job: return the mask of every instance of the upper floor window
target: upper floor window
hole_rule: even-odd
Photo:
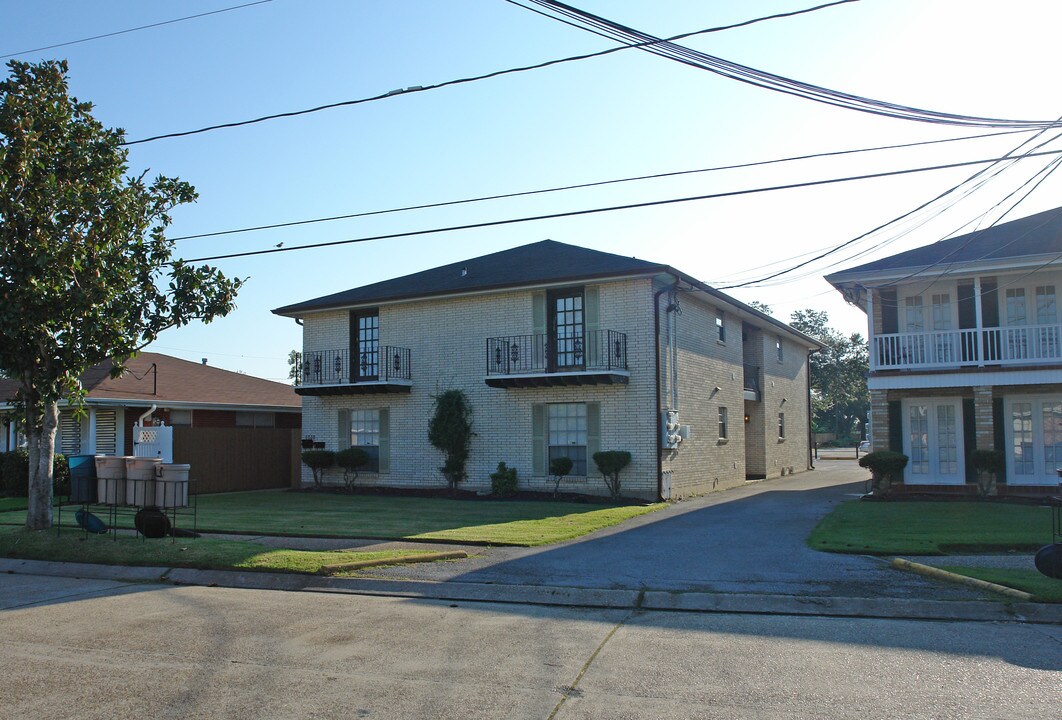
[[[270,412],[245,412],[239,411],[235,413],[235,425],[239,427],[274,428],[274,413]]]
[[[780,336],[776,336],[776,351],[777,361],[780,363],[784,361],[784,355],[783,344],[782,340]]]
[[[350,320],[351,330],[351,377],[358,380],[376,380],[379,376],[379,313],[377,309],[352,311]]]
[[[945,330],[950,330],[952,326],[950,294],[946,293],[932,294],[932,315],[933,329],[938,331]]]
[[[723,310],[717,310],[716,313],[716,320],[715,320],[717,332],[717,341],[725,343],[726,339],[725,318]]]
[[[785,440],[785,415],[783,411],[778,414],[778,440]]]
[[[1027,323],[1025,288],[1010,288],[1006,290],[1006,323],[1008,326],[1023,325]]]
[[[925,330],[925,323],[923,303],[921,296],[913,296],[905,298],[905,314],[906,330],[911,333],[922,332]]]
[[[1048,325],[1057,323],[1056,297],[1055,287],[1052,285],[1036,287],[1036,301],[1037,325]]]

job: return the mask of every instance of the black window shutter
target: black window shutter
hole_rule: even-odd
[[[1006,453],[1005,424],[1003,398],[994,398],[992,405],[993,425],[994,445],[996,450]],[[997,483],[1006,483],[1006,463],[997,476]]]
[[[882,323],[881,334],[891,334],[898,333],[898,308],[897,293],[895,289],[884,289],[880,291],[879,296],[881,307]]]
[[[889,432],[889,450],[900,453],[904,452],[903,451],[902,407],[900,401],[889,401],[888,406]]]
[[[965,478],[967,483],[974,483],[978,480],[972,461],[972,455],[976,445],[976,426],[975,403],[974,399],[962,399],[963,442],[965,457]]]

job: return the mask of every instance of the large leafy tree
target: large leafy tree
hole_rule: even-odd
[[[836,433],[839,438],[847,438],[855,428],[864,426],[870,402],[867,384],[868,352],[866,340],[858,333],[845,336],[832,328],[827,312],[808,309],[792,312],[790,323],[792,327],[822,342],[824,346],[822,351],[812,354],[810,360],[813,397],[813,420],[817,429]]]
[[[129,177],[123,130],[106,128],[91,116],[92,105],[69,96],[66,62],[46,61],[38,64],[10,61],[8,77],[0,85],[0,371],[19,383],[18,400],[30,458],[28,529],[42,529],[51,526],[52,467],[59,401],[62,397],[81,409],[84,393],[78,378],[91,366],[111,358],[119,374],[123,363],[168,328],[182,326],[196,319],[207,321],[231,312],[240,283],[207,266],[193,267],[171,259],[174,243],[164,237],[173,207],[196,199],[192,185],[162,175],[148,183],[144,175]]]

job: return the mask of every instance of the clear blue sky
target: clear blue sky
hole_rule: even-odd
[[[872,117],[754,88],[633,49],[605,57],[253,126],[134,146],[130,171],[176,176],[195,184],[201,199],[177,212],[173,236],[622,177],[969,134],[975,131]],[[364,2],[275,0],[262,5],[23,56],[19,59],[68,58],[74,95],[94,102],[98,119],[125,128],[131,139],[362,97],[610,47],[607,41],[498,0]],[[768,264],[843,242],[919,204],[973,172],[967,169],[281,254],[218,262],[226,273],[248,278],[236,312],[223,320],[167,332],[150,349],[271,379],[287,377],[286,353],[302,344],[298,326],[268,312],[275,307],[546,238],[666,263],[717,286],[754,276]],[[1026,119],[1050,119],[1062,115],[1062,98],[1056,99],[1058,3],[1045,0],[865,0],[852,4],[683,41],[691,47],[747,65],[847,92],[940,111]],[[994,156],[1016,143],[1013,137],[683,177],[177,243],[183,258],[292,245],[835,177]],[[99,3],[1,0],[0,55],[239,4],[236,0]],[[750,2],[583,0],[577,6],[661,37],[814,5],[800,0]],[[808,277],[773,287],[732,292],[738,299],[766,301],[783,320],[797,308],[827,309],[839,330],[864,331],[866,318],[828,289],[818,263]],[[1031,159],[926,226],[898,238],[874,252],[832,270],[938,240],[977,217],[1044,163]],[[1052,176],[1010,218],[1057,206],[1059,183]]]

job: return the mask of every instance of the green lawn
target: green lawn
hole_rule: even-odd
[[[991,582],[1027,592],[1033,595],[1035,600],[1045,602],[1062,603],[1062,580],[1050,578],[1035,570],[1023,569],[1010,569],[975,567],[959,566],[949,566],[942,569],[958,574]]]
[[[991,502],[872,502],[853,500],[840,505],[813,530],[807,542],[811,548],[833,552],[884,555],[908,554],[931,555],[953,552],[995,552],[1013,550],[1034,550],[1051,541],[1051,511],[1048,507]]]
[[[323,565],[382,559],[397,559],[426,553],[408,550],[374,552],[342,551],[307,551],[269,548],[253,542],[198,538],[173,541],[169,538],[149,540],[132,536],[88,535],[72,529],[58,536],[54,531],[29,532],[21,528],[0,527],[0,557],[41,560],[137,566],[184,567],[219,569],[236,569],[302,573],[317,573]]]
[[[28,507],[28,502],[27,498],[13,497],[0,497],[0,513],[11,511],[24,510]]]
[[[303,536],[435,540],[497,545],[538,546],[578,537],[664,507],[663,503],[641,506],[615,506],[562,502],[458,500],[451,499],[270,491],[203,495],[198,498],[198,530],[204,531]],[[0,513],[0,524],[22,524],[24,512]],[[64,512],[64,525],[69,516]],[[72,509],[68,521],[73,522]]]

